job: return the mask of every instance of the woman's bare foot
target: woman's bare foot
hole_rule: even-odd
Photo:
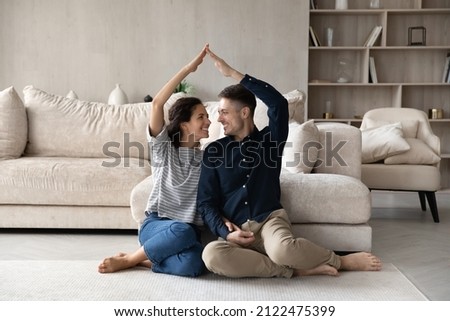
[[[102,263],[98,266],[98,271],[101,273],[110,273],[115,272],[133,267],[136,264],[133,264],[128,260],[126,256],[112,256],[114,257],[105,258]]]
[[[140,266],[150,268],[152,267],[152,264],[150,260],[146,260],[144,261],[143,261],[137,264],[137,266]],[[120,252],[115,256],[117,256],[122,257],[127,255],[126,253]]]
[[[341,265],[340,270],[357,271],[377,271],[381,270],[382,266],[381,260],[373,254],[365,252],[354,253],[340,257],[341,259]]]
[[[151,268],[152,265],[150,261],[148,260],[141,261],[136,263],[136,261],[131,258],[131,256],[125,253],[118,253],[117,255],[104,259],[102,263],[99,265],[98,270],[101,273],[111,273],[130,268],[137,266],[141,266]]]
[[[339,271],[335,268],[329,265],[324,264],[312,269],[307,270],[295,269],[294,272],[293,276],[303,276],[322,275],[337,276]]]
[[[108,273],[115,272],[133,267],[140,265],[146,267],[151,268],[151,263],[148,259],[142,246],[133,253],[128,254],[121,252],[114,256],[104,259],[102,263],[98,267],[98,271],[101,273]]]

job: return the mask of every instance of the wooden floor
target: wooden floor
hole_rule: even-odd
[[[370,223],[373,229],[373,252],[385,262],[393,264],[406,275],[409,280],[431,300],[438,301],[450,301],[450,193],[438,193],[437,198],[441,222],[437,224],[433,222],[430,211],[422,212],[419,203],[418,195],[414,193],[400,193],[372,192],[373,200],[373,214]],[[128,252],[136,249],[138,245],[136,236],[134,232],[120,233],[116,232],[82,231],[73,232],[57,231],[13,230],[0,230],[0,260],[96,260],[100,261],[105,257],[121,252]]]

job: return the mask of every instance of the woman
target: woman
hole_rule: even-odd
[[[200,228],[203,224],[201,216],[197,214],[196,205],[196,199],[202,153],[199,147],[200,139],[208,137],[208,130],[210,123],[205,107],[199,99],[191,97],[178,99],[169,111],[169,124],[165,125],[164,118],[164,106],[176,87],[186,76],[195,71],[202,62],[207,52],[207,44],[198,55],[188,64],[184,67],[160,90],[153,100],[148,132],[152,150],[152,162],[154,186],[149,198],[145,219],[139,231],[139,240],[141,247],[133,253],[127,254],[123,253],[104,259],[97,269],[101,273],[114,272],[139,265],[151,268],[154,272],[171,274],[183,276],[199,276],[205,269],[201,256],[203,248],[200,238]]]

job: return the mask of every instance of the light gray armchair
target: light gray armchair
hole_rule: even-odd
[[[424,111],[412,108],[391,108],[380,108],[371,110],[364,115],[361,126],[362,136],[362,153],[363,157],[362,172],[362,180],[370,190],[382,190],[411,191],[418,192],[422,210],[426,210],[426,199],[429,205],[434,222],[439,223],[439,217],[435,194],[440,188],[440,173],[439,169],[440,155],[440,138],[433,134],[427,115]]]

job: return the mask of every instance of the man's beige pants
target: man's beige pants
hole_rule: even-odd
[[[303,238],[295,238],[292,232],[290,221],[284,209],[281,209],[273,212],[264,222],[248,221],[241,226],[241,230],[252,231],[255,237],[255,241],[250,247],[244,247],[221,239],[209,243],[205,248],[202,256],[206,266],[209,270],[217,274],[232,277],[283,277],[290,278],[293,274],[293,269],[309,270],[323,264],[327,264],[336,268],[340,268],[340,258],[332,251],[319,246]]]

